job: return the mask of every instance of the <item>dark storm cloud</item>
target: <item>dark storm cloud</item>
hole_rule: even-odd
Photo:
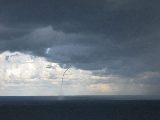
[[[160,28],[159,1],[155,0],[152,1],[148,0],[97,0],[50,0],[0,0],[0,51],[10,50],[13,51],[31,51],[37,55],[44,56],[49,59],[61,63],[59,64],[67,63],[83,69],[99,69],[106,68],[105,74],[116,74],[128,76],[147,71],[159,71],[160,59],[159,55],[160,45]],[[46,55],[44,51],[48,48],[51,48],[50,54]]]

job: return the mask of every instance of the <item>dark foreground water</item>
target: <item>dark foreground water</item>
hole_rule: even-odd
[[[139,100],[123,99],[119,99],[119,100],[111,98],[95,99],[86,97],[78,98],[69,98],[43,97],[0,97],[0,120],[160,120],[160,101],[158,100],[142,100],[144,99]]]

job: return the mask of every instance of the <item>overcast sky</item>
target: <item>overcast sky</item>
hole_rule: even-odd
[[[70,65],[72,66],[66,75],[63,94],[68,95],[119,95],[124,94],[130,95],[137,94],[146,95],[154,94],[159,95],[160,85],[160,13],[160,2],[156,0],[76,0],[6,0],[0,0],[0,74],[0,95],[59,95],[60,84],[63,73]]]

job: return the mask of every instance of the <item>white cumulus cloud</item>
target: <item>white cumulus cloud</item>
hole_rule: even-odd
[[[59,93],[60,86],[63,73],[66,69],[66,65],[65,64],[63,68],[57,63],[47,61],[44,57],[37,57],[30,54],[23,53],[19,52],[13,52],[7,51],[0,54],[0,74],[1,72],[0,81],[0,87],[1,85],[0,95],[58,95]],[[64,77],[64,84],[63,88],[64,90],[64,94],[68,95],[71,94],[88,94],[87,90],[89,88],[93,81],[101,79],[104,79],[104,77],[97,76],[93,76],[92,71],[83,70],[72,67],[71,67]],[[95,92],[95,90],[102,90],[100,89],[90,89],[94,91],[89,91],[91,92]]]

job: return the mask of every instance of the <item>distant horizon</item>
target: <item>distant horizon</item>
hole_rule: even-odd
[[[66,101],[64,100],[71,101],[69,100],[73,101],[72,100],[78,101],[76,100],[80,101],[78,100],[82,101],[91,100],[91,101],[98,100],[160,100],[160,96],[150,95],[102,95],[104,96],[100,95],[80,95],[76,96],[0,96],[0,102],[15,101],[25,101],[23,100],[30,101],[56,101],[54,100],[59,101]]]

